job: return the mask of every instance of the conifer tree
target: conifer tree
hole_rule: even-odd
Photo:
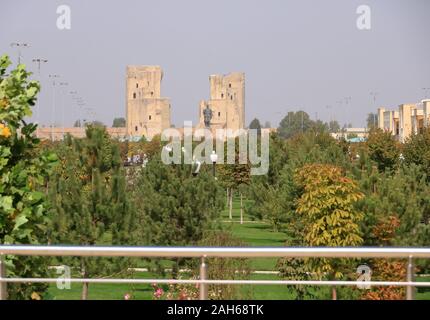
[[[215,227],[223,202],[222,190],[211,174],[202,169],[198,176],[192,176],[191,166],[185,164],[173,165],[167,165],[162,162],[160,157],[152,157],[142,171],[136,184],[134,196],[140,221],[143,226],[140,238],[147,244],[170,246],[176,246],[195,245],[202,239],[204,232]],[[175,259],[174,276],[179,266],[183,261]]]
[[[135,214],[128,196],[124,170],[122,169],[118,147],[109,137],[104,128],[100,127],[89,126],[86,130],[86,139],[73,139],[69,136],[58,151],[61,161],[61,165],[51,180],[51,197],[54,207],[53,213],[55,241],[64,244],[87,245],[112,244],[121,245],[130,245],[135,243],[134,231],[137,226],[135,220]],[[124,263],[125,259],[114,259],[88,258],[83,257],[76,259],[66,259],[67,262],[78,268],[83,278],[109,273],[120,270],[125,267]],[[88,284],[84,283],[82,294],[82,299],[88,299]]]

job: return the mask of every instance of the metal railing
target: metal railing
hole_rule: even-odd
[[[224,280],[208,279],[208,267],[206,259],[211,257],[224,258],[271,258],[275,257],[302,258],[407,258],[407,276],[406,281],[365,281],[366,285],[375,286],[406,286],[406,299],[410,300],[414,298],[414,287],[430,287],[430,282],[414,282],[414,258],[430,258],[430,248],[359,248],[307,247],[295,248],[275,247],[114,247],[92,246],[52,246],[0,245],[0,300],[7,298],[7,283],[56,283],[58,278],[6,278],[6,266],[4,262],[5,255],[38,256],[69,256],[92,257],[143,257],[147,258],[151,257],[201,258],[199,279],[110,279],[78,278],[66,279],[72,283],[126,283],[141,284],[156,283],[179,284],[199,284],[200,288],[199,296],[202,301],[208,298],[208,284],[229,285],[299,285],[358,286],[363,285],[363,281],[335,281],[313,280]]]

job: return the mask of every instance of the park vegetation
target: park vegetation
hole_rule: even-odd
[[[221,211],[232,207],[233,198],[240,198],[241,224],[244,212],[252,219],[268,223],[272,231],[286,234],[285,246],[428,246],[430,233],[430,131],[429,127],[400,145],[391,135],[376,128],[371,129],[367,142],[349,143],[344,140],[335,140],[329,133],[341,130],[337,122],[312,121],[305,111],[289,112],[280,122],[278,133],[270,134],[270,164],[268,174],[261,176],[250,176],[250,164],[217,165],[217,179],[213,178],[211,165],[203,165],[198,175],[193,174],[193,166],[185,164],[164,165],[159,155],[164,145],[159,137],[132,142],[111,139],[102,124],[94,123],[86,126],[86,137],[80,139],[67,136],[60,142],[39,141],[35,136],[36,125],[24,121],[30,116],[40,88],[22,64],[11,70],[8,56],[2,56],[0,63],[0,244],[132,245],[187,246],[245,246],[222,222]],[[355,280],[357,264],[367,263],[373,270],[373,280],[404,280],[405,260],[279,259],[276,265],[282,279],[302,279]],[[68,264],[75,274],[84,278],[130,275],[130,270],[139,263],[131,259],[79,258],[50,259],[6,256],[8,276],[25,277],[47,277],[49,265]],[[365,291],[348,288],[333,288],[328,295],[323,289],[296,286],[288,288],[296,299],[319,298],[404,299],[404,289],[385,287]],[[245,259],[218,259],[209,259],[211,277],[219,279],[247,279],[250,274],[250,263]],[[15,299],[48,299],[46,284],[15,284],[8,286],[9,296]],[[198,278],[198,265],[194,259],[169,259],[171,277]],[[154,285],[158,298],[189,299],[198,297],[195,285],[162,287]],[[232,286],[210,286],[209,296],[213,299],[248,298],[251,294]],[[153,271],[164,275],[166,262],[159,260],[153,266]],[[430,267],[424,262],[419,262],[417,272],[426,272]],[[84,283],[81,298],[87,299],[90,286]],[[262,128],[257,118],[248,126],[258,130]],[[115,126],[123,126],[123,119],[116,119]],[[178,271],[182,268],[190,270],[186,276]]]

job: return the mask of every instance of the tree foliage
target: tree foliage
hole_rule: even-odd
[[[261,130],[262,126],[260,122],[257,118],[255,118],[250,122],[249,127],[249,129],[257,130],[257,134],[259,135],[261,134]]]
[[[288,112],[286,116],[282,119],[279,125],[278,132],[279,136],[285,138],[289,138],[299,133],[303,133],[307,131],[313,127],[313,122],[307,113],[303,111],[299,111],[295,112]]]
[[[378,124],[378,115],[375,113],[369,113],[366,120],[367,126],[367,128],[371,129],[373,128],[377,128]]]
[[[367,147],[368,145],[370,159],[376,162],[379,170],[383,171],[387,169],[392,170],[396,168],[399,162],[400,150],[399,146],[395,139],[390,132],[381,130],[383,129],[376,128],[371,130],[368,137],[367,142]]]
[[[54,243],[61,243],[85,245],[111,244],[120,245],[131,245],[136,243],[136,215],[127,190],[124,171],[121,167],[121,161],[117,145],[112,141],[104,128],[100,127],[88,126],[86,130],[86,138],[80,139],[66,138],[66,142],[57,149],[61,163],[56,172],[50,179],[50,197],[53,205],[54,237]],[[119,263],[113,263],[106,260],[81,257],[76,259],[64,259],[74,266],[80,269],[84,277],[106,274],[110,272],[121,270],[123,259],[114,259]],[[83,299],[87,296],[86,286],[84,286]]]
[[[146,217],[148,230],[151,230],[148,241],[152,244],[161,245],[186,245],[195,244],[202,239],[204,231],[211,228],[222,207],[223,193],[212,176],[206,172],[201,172],[197,177],[191,176],[191,165],[164,165],[159,157],[155,157],[148,162],[146,168],[142,170],[135,187],[135,195],[140,201],[139,212]]]
[[[113,122],[112,127],[124,127],[126,126],[126,122],[125,118],[121,117],[119,118],[114,118]]]
[[[430,176],[430,127],[425,127],[422,133],[415,134],[410,136],[406,141],[404,145],[403,155],[405,160],[406,164],[410,165],[413,164],[421,166],[424,171],[429,178]]]
[[[49,230],[50,220],[48,214],[49,206],[43,192],[47,176],[56,162],[56,156],[50,153],[42,153],[38,148],[39,140],[33,136],[37,125],[24,122],[24,117],[31,116],[31,108],[35,103],[39,88],[39,84],[29,79],[31,74],[25,70],[25,66],[21,64],[6,74],[11,63],[7,56],[1,56],[0,61],[0,211],[0,244],[47,244],[49,240]],[[47,273],[47,259],[26,257],[6,256],[8,276],[17,277],[44,277]],[[47,284],[15,284],[9,286],[9,295],[11,299],[23,299],[40,298],[47,288]]]
[[[303,166],[295,175],[295,181],[301,190],[301,196],[297,200],[296,212],[303,217],[305,223],[304,234],[304,240],[308,246],[334,246],[338,247],[353,246],[361,244],[363,240],[360,234],[359,223],[363,218],[363,214],[355,209],[354,204],[364,196],[359,190],[356,182],[344,176],[340,168],[331,165],[313,164]],[[331,271],[327,268],[323,268],[322,271]]]

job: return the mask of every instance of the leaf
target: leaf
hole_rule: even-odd
[[[20,214],[20,216],[19,214],[15,220],[15,224],[13,230],[14,231],[16,231],[19,227],[27,222],[28,222],[28,220],[26,216],[22,214]]]
[[[41,192],[37,191],[32,191],[34,192],[30,192],[27,197],[31,204],[33,204],[39,201],[45,195]]]
[[[4,196],[0,198],[0,207],[4,209],[6,212],[10,212],[13,208],[13,198],[10,196]]]

